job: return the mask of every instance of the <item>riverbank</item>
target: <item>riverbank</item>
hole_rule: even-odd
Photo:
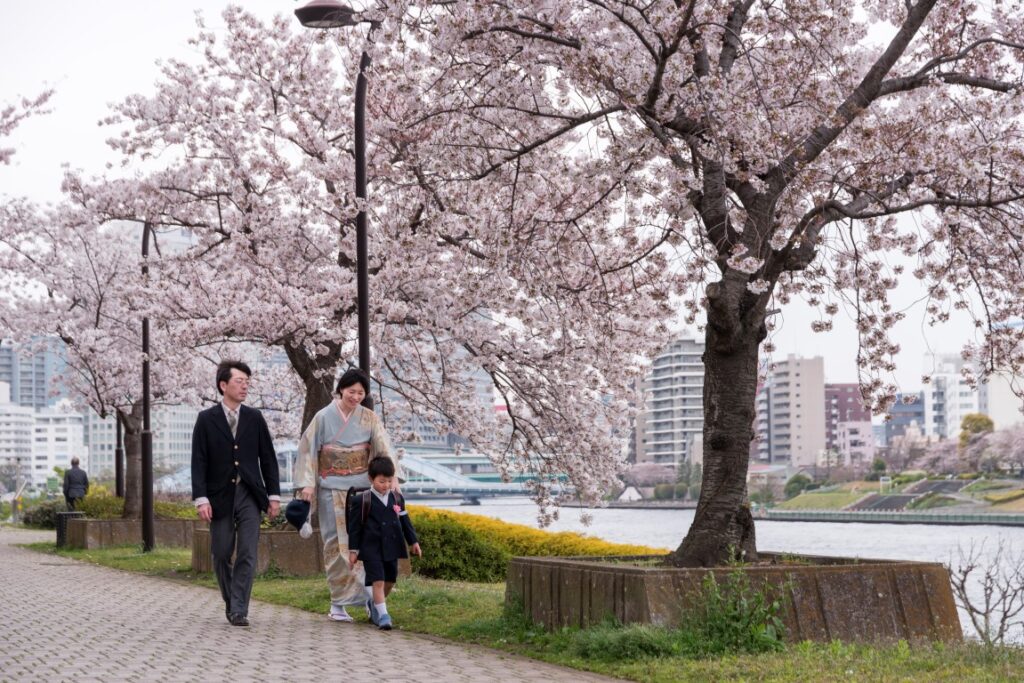
[[[783,510],[770,508],[756,511],[755,519],[772,521],[791,522],[864,523],[889,524],[918,524],[952,526],[994,525],[999,526],[1024,527],[1024,514],[1004,513],[943,513],[907,512],[851,511],[821,510]]]

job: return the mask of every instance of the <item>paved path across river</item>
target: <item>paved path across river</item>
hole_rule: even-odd
[[[0,681],[138,681],[147,683],[161,681],[307,681],[468,682],[533,681],[549,683],[614,680],[487,649],[396,631],[384,633],[362,623],[340,625],[319,614],[253,601],[250,607],[250,629],[233,627],[226,622],[219,593],[212,589],[111,569],[19,548],[16,544],[54,539],[53,532],[36,532],[0,527]]]

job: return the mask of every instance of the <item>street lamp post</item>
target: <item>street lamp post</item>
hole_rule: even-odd
[[[143,429],[141,435],[142,530],[143,552],[149,552],[155,548],[155,539],[153,493],[153,447],[151,427],[149,336],[149,317],[144,315],[142,322],[142,351],[143,355],[142,374],[143,404]],[[149,238],[152,231],[152,225],[146,221],[143,226],[142,245],[142,273],[145,280],[148,275]]]
[[[125,494],[124,467],[123,428],[120,412],[115,410],[116,436],[114,455],[115,463],[115,493],[117,497],[123,498]]]
[[[358,352],[360,369],[369,376],[370,372],[368,260],[367,216],[365,206],[367,195],[365,122],[365,109],[367,85],[366,71],[372,62],[365,48],[361,55],[359,70],[356,83],[354,120],[355,126],[355,173],[356,195],[359,205],[356,220],[357,304],[358,330]],[[363,22],[355,18],[353,9],[334,0],[313,0],[304,6],[295,10],[295,14],[302,25],[311,28],[326,29],[355,26]],[[368,392],[362,404],[369,408],[373,407],[372,397]],[[365,22],[371,24],[371,30],[375,26],[374,22]]]

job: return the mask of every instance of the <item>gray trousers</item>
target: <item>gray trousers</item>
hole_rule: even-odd
[[[239,482],[236,487],[232,514],[210,521],[211,545],[214,568],[222,596],[229,613],[247,615],[255,567],[261,515],[257,503],[244,483]]]

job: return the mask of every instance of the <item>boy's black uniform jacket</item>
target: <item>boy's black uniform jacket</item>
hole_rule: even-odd
[[[349,542],[349,549],[359,551],[359,560],[364,561],[368,559],[390,561],[408,557],[407,545],[412,545],[418,542],[414,528],[406,511],[404,498],[399,497],[397,501],[394,493],[389,491],[387,507],[371,491],[367,490],[358,495],[369,496],[370,502],[366,518],[362,519],[363,505],[357,506],[358,514],[350,516],[358,518],[348,520]],[[394,508],[398,504],[402,514],[397,514]]]

